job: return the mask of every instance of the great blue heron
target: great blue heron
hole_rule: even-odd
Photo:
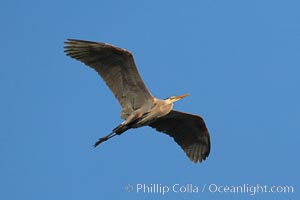
[[[199,116],[172,110],[173,103],[189,95],[185,94],[178,96],[172,96],[164,100],[153,97],[148,90],[140,76],[135,64],[132,54],[128,51],[105,43],[85,41],[81,40],[69,39],[65,43],[65,53],[69,56],[84,63],[97,71],[118,100],[122,108],[121,117],[124,121],[115,128],[106,136],[99,139],[94,145],[95,147],[101,143],[132,128],[137,128],[146,125],[156,129],[158,131],[163,132],[174,138],[175,142],[183,149],[192,162],[201,162],[206,159],[210,152],[210,138],[208,130],[203,119]]]

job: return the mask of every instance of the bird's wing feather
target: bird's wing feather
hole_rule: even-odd
[[[103,79],[114,94],[122,107],[121,117],[125,119],[133,111],[141,107],[146,101],[150,101],[152,96],[146,87],[138,72],[132,54],[128,51],[109,44],[79,40],[69,39],[65,43],[65,53],[69,56],[82,62],[96,70]]]
[[[200,116],[190,114],[176,111],[172,110],[169,114],[159,118],[155,121],[148,126],[150,126],[158,131],[163,132],[174,138],[177,144],[180,145],[190,159],[192,161],[196,163],[206,159],[210,152],[210,137],[204,121]]]

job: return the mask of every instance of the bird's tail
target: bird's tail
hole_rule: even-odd
[[[117,135],[121,135],[124,132],[131,128],[131,127],[122,123],[121,124],[114,128],[111,133],[103,137],[99,138],[97,142],[94,145],[94,147],[96,147],[103,142]]]

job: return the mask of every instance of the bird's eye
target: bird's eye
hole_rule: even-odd
[[[174,96],[171,96],[164,99],[165,100],[170,99],[170,100],[174,99]]]

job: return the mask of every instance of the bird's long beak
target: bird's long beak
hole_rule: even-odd
[[[173,102],[175,102],[187,96],[189,96],[189,94],[187,93],[179,96],[177,96],[175,97],[175,101]]]
[[[176,97],[179,99],[181,99],[187,96],[189,96],[189,94],[188,93],[184,94]]]

